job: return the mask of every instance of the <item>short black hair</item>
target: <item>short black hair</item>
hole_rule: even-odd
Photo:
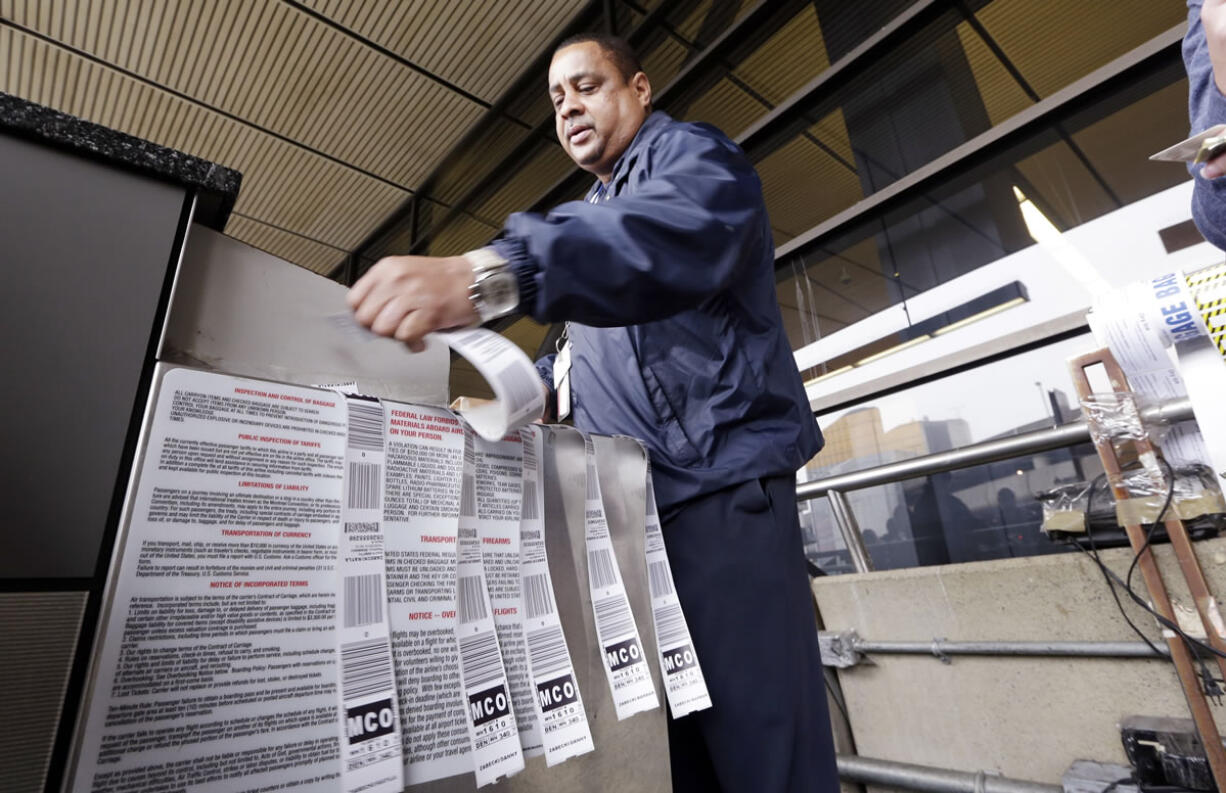
[[[610,34],[596,33],[592,32],[573,35],[565,39],[555,48],[554,53],[570,46],[589,42],[597,44],[617,68],[627,82],[631,80],[636,73],[643,71],[641,64],[633,49],[625,39]]]

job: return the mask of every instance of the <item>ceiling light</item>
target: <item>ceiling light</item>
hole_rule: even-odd
[[[847,365],[828,372],[824,374],[805,381],[803,385],[807,388],[817,383],[850,370],[854,367],[851,365]]]
[[[968,325],[1022,303],[1026,302],[1026,298],[1018,296],[1003,303],[965,318],[944,326],[933,331],[933,335],[940,335],[964,326]]]
[[[861,366],[893,354],[902,350],[916,345],[931,338],[929,334],[925,334],[864,358],[856,362],[855,366]]]

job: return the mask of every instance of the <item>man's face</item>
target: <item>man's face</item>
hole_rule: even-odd
[[[630,144],[647,115],[651,99],[650,83],[641,71],[626,81],[615,64],[596,42],[584,42],[564,48],[555,54],[549,72],[549,93],[555,109],[556,132],[565,152],[582,168],[607,181],[617,160]]]

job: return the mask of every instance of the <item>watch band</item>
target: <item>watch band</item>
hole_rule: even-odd
[[[512,313],[517,308],[519,301],[518,282],[507,261],[500,256],[493,248],[487,247],[468,252],[464,256],[471,266],[473,279],[468,288],[468,297],[481,323]]]

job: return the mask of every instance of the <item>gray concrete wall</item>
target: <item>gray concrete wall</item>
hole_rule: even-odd
[[[1187,718],[1188,713],[1173,666],[1166,661],[1131,659],[1062,659],[955,657],[949,666],[930,656],[874,656],[875,663],[839,671],[858,754],[870,757],[997,774],[1055,784],[1075,758],[1126,764],[1117,725],[1124,716],[1139,714]],[[856,630],[864,639],[881,640],[1137,640],[1119,613],[1100,571],[1081,553],[830,577],[815,581],[813,588],[826,630]],[[1226,538],[1197,543],[1197,550],[1214,594],[1226,593]],[[1171,595],[1185,607],[1193,607],[1168,546],[1156,550]],[[1160,635],[1152,618],[1121,595],[1130,616],[1156,642]],[[1104,551],[1104,561],[1123,576],[1132,557],[1130,549]],[[1212,706],[1220,728],[1226,729],[1226,707]]]

